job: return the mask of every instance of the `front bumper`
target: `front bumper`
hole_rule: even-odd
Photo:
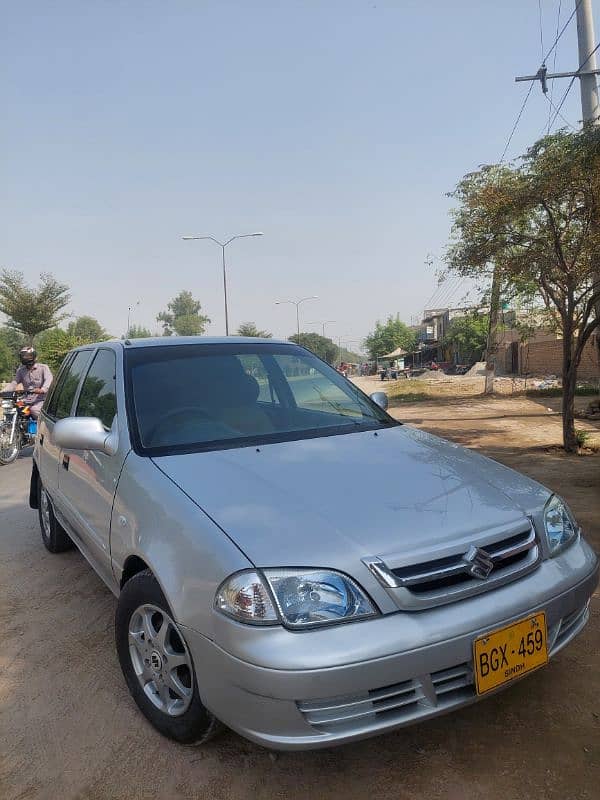
[[[542,563],[538,570],[520,581],[480,596],[428,611],[389,614],[374,620],[299,633],[279,628],[250,628],[217,615],[217,643],[188,628],[184,631],[196,665],[203,702],[224,723],[247,738],[270,748],[295,750],[325,747],[371,736],[438,715],[476,701],[472,667],[472,641],[482,633],[503,626],[540,609],[546,612],[550,655],[554,655],[582,630],[589,617],[589,600],[598,582],[598,562],[593,552],[582,539],[557,558]]]

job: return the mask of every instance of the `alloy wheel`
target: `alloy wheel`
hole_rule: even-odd
[[[43,487],[40,492],[40,516],[44,535],[48,540],[51,535],[51,510],[50,501],[46,491]]]
[[[173,620],[162,608],[149,604],[144,604],[136,609],[130,619],[128,630],[129,651],[135,674],[145,694],[155,707],[169,716],[179,716],[185,712],[189,706],[193,695],[193,670],[191,658],[186,645]]]

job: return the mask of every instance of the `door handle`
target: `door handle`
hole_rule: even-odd
[[[63,468],[68,471],[69,467],[70,456],[66,454],[64,456],[63,454],[62,464]]]

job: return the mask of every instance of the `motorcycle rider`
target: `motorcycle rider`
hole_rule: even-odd
[[[37,420],[46,395],[50,387],[53,378],[50,368],[45,364],[36,362],[37,355],[36,350],[31,346],[24,346],[19,353],[21,365],[17,369],[14,381],[5,387],[5,391],[22,391],[26,393],[22,399],[30,408],[31,416]]]

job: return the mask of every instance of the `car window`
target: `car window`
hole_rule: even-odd
[[[257,399],[259,402],[275,404],[280,402],[276,390],[266,369],[264,364],[257,354],[239,354],[238,358],[247,374],[256,379],[259,387],[259,394]]]
[[[76,416],[95,417],[101,420],[105,428],[109,429],[117,412],[116,389],[116,357],[113,351],[101,348],[96,354],[83,383],[76,411]]]
[[[76,352],[73,360],[65,373],[65,377],[52,400],[52,412],[49,408],[49,414],[57,419],[62,419],[70,416],[73,402],[79,382],[91,355],[90,350]]]
[[[59,393],[68,372],[68,368],[73,358],[73,354],[69,353],[65,358],[59,370],[58,374],[54,379],[45,400],[43,410],[50,416],[54,417]]]
[[[130,401],[130,423],[138,452],[154,454],[257,444],[358,431],[394,424],[393,420],[352,384],[308,351],[293,344],[260,344],[176,345],[137,347],[126,351],[126,388]]]
[[[356,396],[352,396],[348,389],[352,384],[343,385],[344,378],[340,378],[338,383],[334,383],[329,376],[319,369],[317,361],[293,355],[275,355],[274,359],[284,374],[296,404],[300,408],[320,412],[324,414],[349,416],[359,418],[363,417],[363,409]]]

